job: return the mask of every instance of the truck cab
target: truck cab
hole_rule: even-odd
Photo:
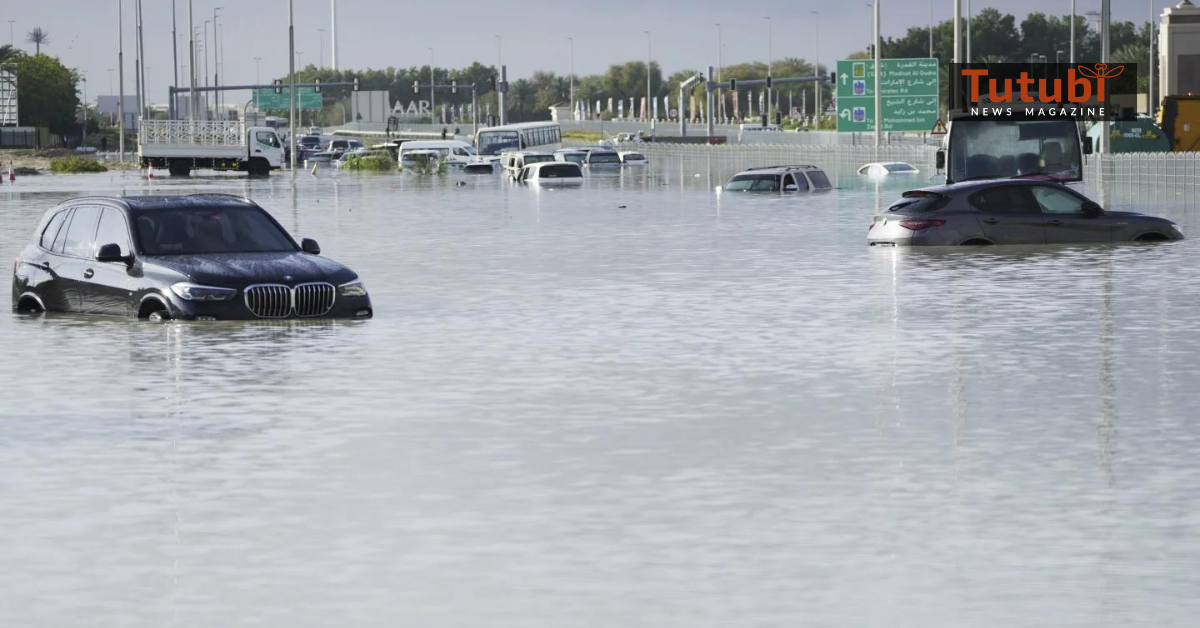
[[[1083,156],[1092,152],[1091,139],[1081,137],[1077,119],[1061,114],[1018,118],[972,115],[958,111],[951,111],[949,129],[937,156],[938,169],[946,168],[946,184],[975,179],[1041,176],[1064,183],[1077,183],[1083,181]],[[1057,105],[1046,104],[1047,109]]]

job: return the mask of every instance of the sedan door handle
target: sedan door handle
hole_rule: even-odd
[[[1050,226],[1061,226],[1065,223],[1059,220],[1050,220],[1052,221],[1047,221],[1046,224]]]
[[[87,269],[83,274],[84,278],[87,279],[91,279],[94,275],[94,270],[92,269]]]
[[[981,221],[987,224],[997,224],[1001,221],[995,218],[986,218]]]
[[[261,149],[257,149],[256,148],[255,153],[262,153],[262,151]]]

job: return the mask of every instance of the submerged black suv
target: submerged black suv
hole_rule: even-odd
[[[46,213],[29,244],[14,262],[13,305],[18,312],[71,312],[132,316],[154,320],[176,319],[205,320],[313,318],[370,318],[374,314],[369,297],[357,274],[341,264],[321,256],[317,242],[306,238],[298,245],[269,213],[248,199],[219,193],[182,196],[86,197],[68,200]]]

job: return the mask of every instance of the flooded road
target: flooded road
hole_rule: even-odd
[[[881,190],[843,175],[836,193],[787,198],[716,194],[733,168],[666,161],[593,177],[582,189],[535,190],[488,178],[300,174],[253,182],[235,176],[147,182],[133,174],[28,177],[0,188],[0,259],[13,260],[46,208],[84,194],[222,192],[251,195],[296,236],[316,238],[326,255],[357,269],[370,292],[377,318],[363,322],[153,324],[85,317],[0,315],[0,526],[0,625],[9,626],[551,626],[1188,626],[1200,608],[1200,456],[1200,223],[1194,206],[1137,207],[1176,220],[1190,240],[1158,245],[908,251],[865,246],[871,214],[914,182],[890,182]]]

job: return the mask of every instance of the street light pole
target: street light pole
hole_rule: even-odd
[[[195,69],[196,65],[195,60],[196,55],[195,30],[193,16],[193,0],[188,0],[189,15],[188,16],[190,38],[189,41],[189,85],[190,83],[188,116],[189,120],[195,120],[195,112],[197,101],[195,75]]]
[[[123,69],[123,6],[124,0],[117,0],[118,6],[118,70],[119,82],[118,111],[119,121],[118,125],[119,141],[119,162],[124,163],[125,145],[124,118],[124,92]]]
[[[648,31],[644,31],[647,36],[647,59],[646,68],[647,72],[646,83],[647,94],[644,106],[643,119],[649,115],[649,110],[651,98],[651,32],[647,30]]]
[[[763,17],[768,23],[768,60],[767,77],[772,78],[773,55],[772,36],[772,23],[770,17]],[[770,125],[772,106],[772,88],[768,86],[766,92],[767,106],[766,104],[767,121]]]
[[[16,20],[8,20],[10,27],[10,46],[15,46],[14,33],[14,25]]]
[[[337,33],[337,7],[336,0],[331,0],[331,29],[332,33],[331,48],[331,57],[332,69],[338,71],[338,56]]]
[[[430,84],[431,106],[431,124],[435,125],[437,124],[436,103],[436,89],[432,86],[436,84],[434,69],[433,47],[429,47],[430,61]]]
[[[1070,42],[1069,51],[1069,62],[1074,65],[1076,58],[1076,0],[1071,0]]]
[[[953,63],[961,63],[962,59],[961,50],[961,0],[953,0],[954,4],[953,21]]]
[[[213,50],[214,68],[213,83],[214,87],[219,87],[220,62],[219,58],[218,19],[218,11],[224,7],[214,7],[213,12]],[[214,92],[215,110],[220,111],[222,102],[221,93],[219,90]],[[220,115],[216,115],[216,119],[221,119]]]
[[[815,25],[816,28],[815,45],[814,77],[819,79],[814,82],[815,102],[814,119],[816,122],[816,129],[820,131],[821,99],[821,92],[819,62],[819,37],[820,13],[817,11],[810,11],[816,16]]]
[[[933,20],[933,0],[930,0],[929,9],[929,57],[934,58],[933,43],[933,29],[934,25]]]
[[[177,37],[176,22],[176,0],[171,0],[172,8],[172,40],[173,62],[173,78],[172,87],[178,87],[179,82],[178,65]],[[170,102],[168,104],[168,112],[171,119],[175,119],[175,95],[173,91],[169,91]]]
[[[209,68],[208,64],[209,50],[210,46],[208,42],[208,26],[211,21],[204,21],[203,26],[203,37],[204,57],[203,61],[204,81],[204,86],[209,87]],[[209,97],[207,90],[204,95],[204,101],[205,119],[208,119]]]
[[[880,25],[881,21],[880,0],[874,0],[874,65],[875,69],[874,80],[875,99],[874,106],[875,110],[874,141],[876,149],[881,146],[882,130],[881,76],[881,46]]]
[[[289,133],[289,165],[293,176],[295,175],[296,155],[295,145],[296,131],[296,110],[295,67],[294,28],[294,0],[289,0],[288,7],[289,26],[288,31],[289,55]]]
[[[972,11],[971,0],[967,0],[966,34],[966,55],[965,57],[966,63],[971,63],[972,56],[971,51],[971,42],[972,36],[971,32],[972,28]]]
[[[717,82],[721,83],[722,53],[723,44],[722,41],[722,27],[720,23],[716,23],[715,25],[718,31],[718,57],[716,70],[717,78]],[[724,98],[720,88],[718,88],[717,93],[719,105],[722,115],[721,117],[724,118]]]
[[[574,118],[577,113],[574,90],[574,54],[573,39],[572,37],[568,37],[570,52],[569,100],[572,110],[572,118]]]
[[[1155,82],[1156,78],[1154,70],[1155,56],[1155,35],[1154,22],[1156,18],[1154,0],[1148,0],[1150,16],[1150,26],[1148,34],[1149,42],[1148,88],[1148,98],[1147,115],[1153,117],[1156,105],[1155,96]]]
[[[318,29],[319,33],[319,54],[318,69],[323,68],[323,47],[324,35],[325,29]]]

